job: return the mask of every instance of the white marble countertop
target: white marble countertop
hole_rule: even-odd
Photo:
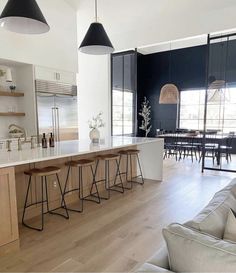
[[[51,148],[43,149],[40,147],[33,149],[24,149],[24,146],[22,151],[13,151],[9,152],[5,151],[0,151],[0,168],[10,167],[14,166],[27,164],[56,159],[75,156],[79,155],[83,155],[95,152],[111,150],[112,149],[138,145],[147,143],[158,142],[163,142],[163,139],[157,138],[149,138],[127,137],[111,137],[107,138],[99,144],[92,144],[90,140],[63,141],[55,144],[55,148]]]

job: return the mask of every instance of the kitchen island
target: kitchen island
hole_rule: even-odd
[[[49,166],[58,166],[61,168],[60,179],[63,186],[64,184],[67,172],[66,162],[83,158],[92,158],[98,155],[106,153],[115,153],[121,150],[136,148],[140,150],[140,158],[143,175],[145,179],[149,179],[153,181],[162,181],[163,163],[163,153],[164,143],[163,139],[153,138],[119,137],[110,137],[105,139],[99,144],[93,144],[88,140],[57,142],[54,148],[43,149],[40,147],[33,149],[24,149],[20,151],[15,150],[10,152],[4,151],[0,151],[0,211],[1,215],[0,222],[0,253],[4,253],[15,249],[19,247],[19,230],[18,223],[21,219],[28,179],[23,172],[33,168],[39,168]],[[50,186],[49,192],[50,200],[50,206],[57,206],[60,199],[58,194],[58,190],[54,182],[55,178],[49,176]],[[40,192],[40,188],[37,179],[34,180],[34,188],[31,194],[32,201],[37,200]],[[70,187],[76,185],[78,178],[78,171],[72,170],[69,180]],[[34,205],[28,214],[28,219],[32,218],[40,214],[40,206]],[[89,172],[84,172],[84,178],[86,185],[85,193],[89,190],[92,180],[92,178]],[[71,203],[75,202],[78,198],[76,194],[72,194],[67,198],[66,202]],[[104,168],[101,164],[98,170],[98,179],[103,178],[104,174],[103,172]],[[124,159],[121,163],[121,171],[125,170],[126,161]],[[133,174],[138,173],[134,167]],[[115,177],[111,175],[111,180]]]

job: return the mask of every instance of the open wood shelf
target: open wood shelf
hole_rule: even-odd
[[[24,95],[24,93],[20,92],[12,92],[0,91],[0,96],[16,97],[23,97]]]
[[[0,112],[0,116],[4,117],[5,116],[12,116],[21,117],[25,116],[25,113],[21,112]]]

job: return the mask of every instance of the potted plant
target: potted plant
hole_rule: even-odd
[[[150,132],[152,125],[150,125],[151,119],[151,105],[150,107],[149,102],[145,96],[144,99],[144,100],[141,106],[141,110],[139,114],[142,118],[142,123],[140,127],[138,128],[140,129],[144,131],[145,131],[145,137],[147,137]]]
[[[90,140],[91,138],[92,143],[99,143],[100,137],[100,133],[99,128],[101,128],[105,126],[105,124],[102,119],[102,112],[98,112],[100,113],[96,116],[91,119],[93,120],[88,121],[89,125],[89,127],[91,130],[89,134]]]

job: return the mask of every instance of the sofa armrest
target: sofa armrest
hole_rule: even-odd
[[[144,264],[135,272],[139,273],[146,272],[144,273],[151,272],[149,273],[154,272],[166,272],[173,273],[173,271],[170,271],[164,268],[162,268],[158,266],[153,265],[153,264],[146,263]]]

